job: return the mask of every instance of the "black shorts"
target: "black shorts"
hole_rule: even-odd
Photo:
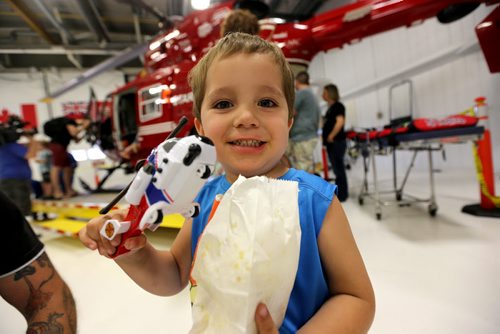
[[[51,182],[50,177],[50,172],[43,172],[42,175],[42,182],[45,183],[49,183]]]
[[[21,210],[24,216],[28,216],[32,214],[31,205],[31,180],[7,179],[0,179],[0,188]]]

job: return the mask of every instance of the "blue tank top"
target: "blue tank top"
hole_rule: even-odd
[[[304,171],[292,169],[278,179],[296,181],[299,185],[299,216],[302,233],[299,262],[296,277],[283,323],[279,330],[280,334],[297,332],[319,309],[329,297],[328,287],[320,256],[317,240],[324,218],[337,190],[336,186],[329,183],[317,176]],[[224,176],[219,176],[206,184],[199,193],[195,201],[199,203],[201,208],[199,216],[193,219],[191,251],[193,256],[200,236],[207,222],[212,205],[216,195],[225,193],[231,185]]]

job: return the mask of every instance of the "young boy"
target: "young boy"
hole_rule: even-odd
[[[116,263],[139,285],[149,292],[161,295],[173,295],[185,288],[188,283],[193,253],[200,235],[207,221],[215,195],[226,191],[239,175],[247,177],[262,175],[272,178],[297,181],[299,185],[299,213],[302,232],[299,265],[294,286],[280,333],[367,333],[373,319],[375,303],[371,284],[341,205],[335,195],[336,187],[311,174],[286,167],[280,162],[288,141],[288,132],[293,122],[294,75],[278,47],[255,36],[235,32],[221,39],[193,69],[190,75],[190,82],[194,96],[195,125],[198,132],[210,138],[215,144],[218,159],[226,173],[204,185],[196,200],[201,206],[200,215],[193,220],[186,220],[169,251],[158,251],[142,236],[126,240],[125,247],[132,251],[115,259]],[[80,233],[80,239],[90,249],[98,249],[101,255],[108,256],[114,253],[119,240],[108,241],[100,236],[99,230],[107,219],[123,219],[124,212],[92,219]],[[274,324],[264,304],[259,304],[254,316],[259,333],[278,333]]]
[[[52,158],[52,152],[49,148],[49,139],[43,138],[39,140],[40,144],[40,148],[36,155],[36,161],[39,165],[39,169],[42,177],[42,181],[41,183],[43,196],[42,194],[42,199],[48,199],[52,197],[52,186],[50,178],[50,174]]]

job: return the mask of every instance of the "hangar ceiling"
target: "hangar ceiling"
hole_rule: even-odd
[[[0,71],[24,71],[34,68],[71,68],[88,69],[118,55],[135,48],[137,55],[143,54],[140,47],[170,24],[192,11],[190,0],[0,0]],[[270,8],[269,17],[279,17],[289,20],[306,19],[322,9],[330,9],[334,6],[340,6],[353,1],[345,0],[263,0]],[[134,56],[121,67],[143,67],[139,57]],[[212,4],[224,0],[211,0]]]

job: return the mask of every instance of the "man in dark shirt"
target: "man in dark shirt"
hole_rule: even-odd
[[[0,296],[22,313],[28,324],[27,333],[76,333],[77,324],[75,303],[71,291],[55,269],[44,250],[44,246],[38,239],[20,211],[6,195],[0,191],[0,212],[2,212],[2,233],[0,233]]]
[[[49,148],[52,153],[52,164],[50,173],[51,183],[53,191],[53,198],[60,199],[64,196],[59,180],[60,174],[62,170],[65,193],[65,197],[71,197],[77,194],[72,186],[73,174],[74,170],[71,165],[71,161],[67,149],[69,143],[73,140],[77,143],[80,139],[79,134],[88,127],[90,121],[81,114],[74,113],[66,116],[53,119],[45,123],[44,128],[45,134],[51,138]]]

